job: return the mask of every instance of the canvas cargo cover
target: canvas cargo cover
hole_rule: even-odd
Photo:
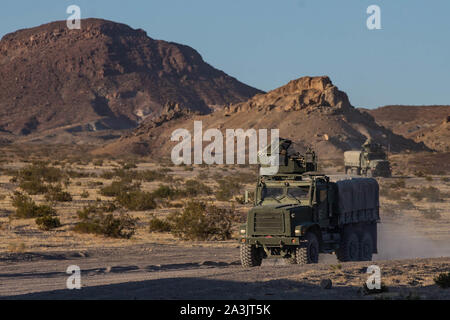
[[[361,151],[348,151],[344,152],[344,160],[346,165],[348,165],[359,166],[360,164]]]
[[[372,178],[352,178],[354,179],[341,180],[336,182],[338,190],[338,196],[339,202],[338,207],[341,214],[359,211],[360,210],[377,209],[379,206],[379,189],[378,182]]]

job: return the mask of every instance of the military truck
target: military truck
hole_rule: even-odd
[[[375,143],[368,139],[364,144],[361,151],[348,151],[344,152],[345,172],[350,175],[364,175],[368,177],[380,176],[385,177],[391,177],[391,170],[389,162],[387,159],[387,155],[380,144]]]
[[[254,198],[254,206],[247,214],[247,221],[240,229],[240,254],[241,262],[244,267],[252,267],[259,266],[264,258],[283,258],[288,264],[301,264],[318,263],[319,253],[335,253],[340,261],[371,261],[373,253],[377,253],[377,223],[379,219],[379,189],[377,181],[371,178],[356,178],[333,182],[329,177],[308,169],[318,169],[314,153],[310,153],[309,157],[287,156],[283,147],[280,151],[280,171],[275,175],[258,177]]]

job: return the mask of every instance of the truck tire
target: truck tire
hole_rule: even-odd
[[[358,237],[356,233],[352,230],[348,230],[344,235],[343,239],[341,241],[340,248],[336,252],[337,259],[342,262],[353,261],[360,261],[360,242]]]
[[[259,252],[257,248],[253,245],[241,245],[240,248],[240,255],[241,263],[244,268],[248,268],[253,267],[260,266],[262,262],[262,257]]]
[[[372,261],[373,248],[374,248],[373,244],[373,240],[371,234],[367,231],[369,230],[364,230],[360,240],[360,260],[363,261]]]
[[[318,263],[319,255],[319,244],[317,236],[312,232],[308,232],[305,236],[305,242],[301,246],[297,247],[296,252],[296,258],[297,264],[305,264]]]
[[[290,265],[293,264],[297,264],[296,253],[292,253],[290,257],[286,258],[284,258],[282,259],[286,262],[285,263]]]

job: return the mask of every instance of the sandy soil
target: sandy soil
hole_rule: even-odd
[[[220,242],[183,242],[168,233],[149,233],[148,222],[152,214],[162,217],[177,209],[168,207],[142,212],[129,212],[134,217],[139,218],[137,233],[131,240],[120,240],[85,234],[74,233],[71,229],[77,220],[76,211],[97,199],[110,200],[99,194],[99,187],[91,183],[97,181],[107,185],[112,181],[100,178],[73,178],[67,190],[73,195],[74,202],[55,204],[63,226],[53,231],[40,231],[32,219],[8,219],[15,212],[9,197],[18,186],[10,182],[11,176],[1,175],[0,183],[0,297],[4,298],[121,299],[351,299],[450,299],[450,291],[438,288],[432,279],[441,273],[450,271],[450,189],[447,176],[418,177],[414,176],[379,180],[381,187],[390,190],[381,197],[381,222],[379,226],[379,254],[374,256],[374,262],[338,263],[334,255],[322,255],[318,265],[288,266],[277,260],[268,260],[260,267],[245,271],[240,265],[236,240]],[[202,180],[212,187],[216,186],[213,178],[218,175],[237,175],[250,169],[238,168],[196,168],[192,172],[178,167],[171,172],[180,183],[204,173],[210,178]],[[365,269],[373,263],[381,267],[383,283],[390,291],[374,295],[365,295],[361,289],[368,276]],[[66,290],[66,268],[71,265],[78,265],[82,271],[82,290]],[[443,197],[440,201],[417,200],[410,194],[430,186],[438,187]],[[97,173],[115,168],[117,164],[108,162],[101,167],[90,165],[72,165],[72,169]],[[140,163],[137,170],[156,169],[161,166],[151,163]],[[153,191],[161,182],[142,183],[142,190]],[[333,284],[331,289],[321,289],[320,282],[329,278]],[[438,218],[430,219],[426,214],[431,208],[440,214]],[[230,206],[225,202],[215,201],[214,196],[204,198],[220,206]],[[10,163],[3,166],[13,169],[26,165],[25,163]],[[244,215],[248,208],[244,205],[236,204],[236,209]],[[44,203],[42,196],[32,196],[37,203]],[[401,180],[406,183],[399,188],[391,186]],[[83,191],[89,191],[89,198],[80,198]],[[401,192],[401,197],[391,196],[392,192]],[[336,169],[326,168],[330,172]],[[252,184],[245,186],[250,189]]]

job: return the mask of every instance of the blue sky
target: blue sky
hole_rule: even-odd
[[[1,3],[0,11],[0,36],[18,29],[36,26],[47,22],[67,19],[66,9],[68,5],[75,4],[81,7],[82,18],[93,17],[108,19],[146,30],[150,37],[186,44],[198,50],[205,61],[248,84],[266,91],[282,85],[293,79],[306,75],[328,75],[339,88],[347,92],[353,105],[363,107],[375,107],[388,104],[450,104],[450,0],[340,0],[286,0],[282,1],[266,0],[163,0],[131,0],[127,1],[107,0],[52,0],[30,1],[16,0]],[[381,30],[368,30],[366,26],[367,6],[377,4],[381,9]]]

